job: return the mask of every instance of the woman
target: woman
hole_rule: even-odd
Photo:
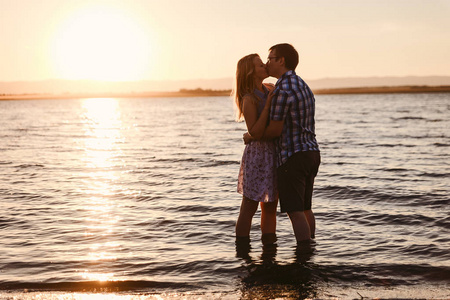
[[[255,140],[246,145],[242,158],[238,181],[238,192],[243,195],[239,216],[236,225],[236,242],[249,242],[249,237],[252,219],[261,202],[261,227],[263,244],[270,244],[276,242],[276,213],[278,198],[276,179],[275,157],[275,148],[272,141],[257,140],[262,137],[268,121],[271,98],[269,90],[274,87],[262,83],[268,76],[265,65],[257,54],[249,54],[238,61],[236,75],[236,84],[234,95],[237,111],[237,120],[244,119],[249,133]]]

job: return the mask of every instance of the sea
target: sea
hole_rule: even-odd
[[[242,197],[236,191],[240,161],[244,147],[242,136],[246,129],[245,123],[235,121],[233,103],[230,97],[152,98],[99,98],[60,100],[26,100],[0,101],[0,299],[366,299],[383,298],[422,299],[450,299],[450,93],[413,93],[396,94],[316,95],[316,135],[321,148],[322,162],[315,183],[313,204],[317,225],[316,238],[307,247],[297,246],[289,219],[284,213],[278,213],[276,245],[262,246],[259,209],[253,220],[250,247],[241,249],[235,245],[234,229]]]

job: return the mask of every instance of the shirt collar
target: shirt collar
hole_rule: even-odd
[[[292,75],[296,75],[296,74],[294,70],[289,70],[286,72],[277,80],[276,85],[277,87],[281,82],[281,81],[285,79],[285,78],[290,76]]]

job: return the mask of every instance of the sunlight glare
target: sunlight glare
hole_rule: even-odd
[[[88,156],[88,160],[92,167],[99,168],[99,172],[105,172],[100,169],[115,165],[112,159],[114,155],[120,153],[120,149],[116,143],[120,143],[122,138],[120,134],[121,122],[119,104],[117,99],[107,98],[100,99],[94,98],[92,99],[87,99],[83,101],[83,107],[85,111],[84,117],[86,124],[86,135],[91,137],[85,140],[85,148]],[[106,176],[110,178],[114,173],[106,172]]]
[[[92,273],[87,270],[84,270],[86,271],[80,273],[80,274],[84,280],[85,279],[92,281],[98,281],[102,282],[106,281],[110,281],[113,279],[114,275],[113,273]]]
[[[84,160],[86,165],[91,171],[87,173],[83,192],[88,196],[84,208],[87,213],[85,217],[86,226],[84,232],[89,248],[86,259],[93,262],[113,261],[118,259],[116,254],[121,245],[113,238],[117,229],[117,225],[121,220],[120,214],[117,213],[117,203],[114,199],[117,189],[116,182],[121,178],[119,173],[121,163],[118,159],[122,154],[121,146],[123,141],[121,112],[118,99],[108,98],[94,98],[83,100],[81,104],[83,109],[84,135],[84,147],[85,155]],[[99,272],[96,268],[92,272],[88,270],[79,274],[86,279],[100,281],[109,281],[114,279],[114,273],[106,272]]]
[[[81,79],[115,81],[137,80],[141,79],[150,66],[151,50],[151,38],[149,33],[121,10],[106,6],[88,6],[67,18],[60,27],[54,38],[53,49],[53,61],[58,74],[65,79]]]

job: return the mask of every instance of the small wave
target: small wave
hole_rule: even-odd
[[[450,177],[450,174],[446,173],[441,173],[429,172],[425,172],[420,175],[422,176],[438,178],[445,178]]]
[[[12,191],[4,194],[0,194],[1,195],[5,197],[6,199],[15,200],[24,200],[27,202],[40,199],[49,199],[53,197],[51,196],[45,195],[32,193],[22,192],[12,192]],[[15,181],[11,183],[12,185],[19,184],[28,184],[28,182],[26,181]]]
[[[12,226],[16,229],[24,230],[28,230],[33,227],[28,223],[28,222],[18,218],[14,217],[8,217],[4,216],[6,217],[0,217],[0,229],[4,229],[8,227],[12,227]],[[3,235],[1,234],[0,234],[1,237]]]
[[[203,159],[191,158],[155,158],[157,159],[153,159],[157,162],[166,162],[171,163],[188,162],[204,162],[204,160]]]
[[[426,120],[425,118],[421,117],[407,116],[409,117],[390,118],[395,121],[411,120]]]
[[[364,216],[361,216],[357,219],[358,223],[368,226],[377,226],[381,223],[386,225],[401,226],[426,226],[427,224],[432,227],[437,225],[437,219],[419,214],[408,215],[406,214],[384,214],[380,213],[376,214],[372,213],[368,214],[367,211]]]
[[[347,186],[344,187],[340,186],[317,186],[315,190],[316,196],[338,200],[361,200],[369,202],[380,202],[395,203],[396,205],[413,206],[433,206],[438,207],[448,205],[449,200],[447,195],[433,193],[419,194],[397,194],[393,191],[386,191],[386,192],[355,187]]]
[[[395,143],[397,144],[372,144],[366,145],[366,147],[371,148],[380,148],[378,147],[384,148],[388,148],[401,147],[412,148],[417,146],[413,144]]]
[[[212,167],[221,166],[232,165],[236,165],[240,164],[240,161],[228,160],[221,160],[197,158],[165,158],[161,159],[154,159],[155,162],[162,163],[194,163],[200,166],[201,167]]]
[[[406,172],[410,171],[409,169],[401,168],[380,168],[376,170],[391,172],[396,172],[394,173],[401,172]]]
[[[207,212],[209,211],[207,207],[200,205],[185,205],[183,206],[179,206],[172,208],[172,210],[180,212]]]
[[[36,168],[44,168],[45,166],[41,164],[23,164],[15,166],[17,169]]]
[[[442,218],[435,221],[435,225],[438,226],[440,226],[446,229],[449,229],[450,227],[450,217],[445,217],[447,218]],[[450,203],[450,201],[447,201],[446,205],[448,206]]]
[[[112,292],[136,290],[159,289],[182,289],[180,290],[195,288],[195,286],[182,282],[171,282],[149,281],[79,281],[77,282],[57,282],[53,283],[35,282],[0,282],[0,290],[45,290],[62,291],[105,292]]]
[[[180,206],[174,207],[169,210],[171,210],[179,212],[215,212],[219,213],[227,210],[228,208],[229,207],[215,206],[193,205],[183,205],[185,206]]]
[[[136,196],[135,199],[138,202],[145,202],[158,200],[163,198],[162,196],[154,195],[138,195],[140,196]],[[157,186],[161,184],[160,183],[156,183],[153,185]]]
[[[449,147],[450,145],[450,144],[439,143],[436,143],[432,144],[433,146],[440,147]]]
[[[365,199],[365,200],[369,198],[369,196],[374,196],[380,194],[376,192],[369,190],[357,188],[350,187],[332,186],[326,186],[322,187],[318,186],[315,190],[316,195],[329,198],[336,199]]]
[[[234,165],[238,165],[241,163],[238,161],[231,161],[227,160],[223,161],[214,160],[211,162],[209,162],[203,165],[203,167],[214,167],[219,166]]]
[[[413,255],[413,256],[418,258],[421,257],[427,257],[440,258],[443,260],[449,260],[450,258],[450,254],[448,250],[449,249],[442,249],[437,246],[433,244],[414,244],[407,246],[403,247],[400,251],[409,255]]]

